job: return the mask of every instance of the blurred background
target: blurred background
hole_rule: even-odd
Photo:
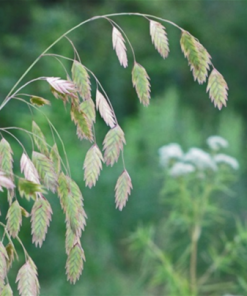
[[[87,260],[81,278],[75,285],[71,285],[66,281],[65,270],[66,255],[64,245],[65,227],[64,218],[57,197],[50,194],[48,198],[52,205],[54,215],[46,240],[40,250],[31,244],[30,224],[27,218],[23,223],[20,235],[37,266],[39,271],[41,287],[41,295],[81,295],[90,296],[117,295],[121,296],[154,295],[152,290],[148,290],[138,259],[129,252],[128,237],[140,225],[154,225],[164,218],[165,212],[158,200],[164,182],[158,156],[158,148],[171,142],[179,143],[185,150],[193,146],[206,148],[206,137],[217,134],[227,139],[230,145],[227,152],[239,161],[240,167],[237,180],[232,189],[235,193],[233,197],[225,197],[224,205],[226,209],[243,221],[247,218],[247,200],[246,125],[247,111],[246,88],[247,66],[247,28],[246,24],[247,8],[246,1],[175,1],[99,0],[89,1],[34,0],[30,1],[0,1],[0,97],[2,101],[14,84],[31,63],[60,35],[78,23],[97,15],[121,12],[137,12],[151,14],[173,21],[199,39],[211,55],[214,66],[220,71],[229,85],[229,100],[226,107],[220,111],[213,106],[206,92],[206,84],[200,85],[194,82],[186,60],[182,54],[179,42],[181,32],[167,23],[166,27],[170,46],[170,53],[167,59],[163,61],[150,41],[148,22],[144,19],[134,16],[113,17],[115,21],[123,28],[134,48],[137,61],[145,67],[151,79],[151,105],[147,108],[140,105],[131,81],[131,72],[133,59],[128,48],[129,65],[127,69],[121,67],[112,48],[111,33],[111,25],[105,20],[101,19],[86,24],[70,34],[69,38],[73,41],[80,55],[82,63],[94,72],[101,82],[110,98],[119,122],[126,135],[125,162],[134,187],[126,207],[120,212],[115,209],[114,196],[114,187],[118,176],[122,170],[121,162],[112,168],[104,167],[96,187],[90,190],[84,185],[82,168],[85,154],[91,143],[78,140],[75,133],[76,129],[70,119],[69,109],[64,108],[63,104],[52,96],[45,81],[34,83],[24,91],[49,99],[53,105],[41,108],[57,128],[65,144],[73,178],[80,185],[84,198],[85,210],[88,216],[87,226],[81,240]],[[1,112],[0,127],[17,126],[30,130],[33,118],[40,125],[49,143],[52,139],[49,127],[44,116],[37,112],[32,115],[26,105],[13,100]],[[40,76],[52,76],[66,78],[64,71],[60,64],[52,57],[43,57],[22,82]],[[73,49],[67,40],[61,40],[50,52],[73,58]],[[101,119],[97,118],[96,130],[98,142],[100,147],[107,129]],[[6,135],[14,150],[15,168],[18,173],[21,152],[16,142]],[[29,137],[21,132],[13,132],[17,137],[31,150]],[[14,282],[18,268],[22,265],[22,257],[19,262],[15,263],[10,273],[10,282]],[[7,202],[1,199],[2,220],[4,220]],[[21,200],[23,206],[30,210],[30,203]],[[227,230],[231,236],[232,229],[230,220]],[[92,94],[94,99],[95,84],[92,82]],[[70,70],[71,64],[65,61],[65,66]]]

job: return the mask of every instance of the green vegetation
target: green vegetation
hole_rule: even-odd
[[[164,17],[175,22],[198,39],[184,33],[181,43],[183,52],[189,63],[194,79],[200,83],[205,80],[212,59],[202,45],[206,46],[212,57],[215,66],[225,76],[231,91],[227,108],[220,111],[215,109],[205,93],[206,87],[194,83],[180,48],[180,33],[167,24],[165,29],[154,20],[151,26],[153,33],[150,38],[147,19],[136,17],[115,18],[111,21],[102,19],[85,25],[69,35],[80,55],[80,60],[69,40],[62,40],[32,68],[22,83],[40,76],[49,78],[34,82],[21,91],[32,95],[31,97],[21,96],[11,99],[1,111],[1,128],[8,132],[2,134],[1,149],[6,152],[7,166],[17,172],[24,149],[9,135],[9,131],[22,142],[28,156],[35,149],[32,159],[40,178],[40,185],[35,173],[20,179],[17,185],[22,199],[14,199],[9,212],[8,205],[12,200],[12,175],[0,178],[9,189],[8,200],[2,192],[1,214],[3,224],[8,214],[7,226],[11,233],[19,261],[14,260],[8,275],[10,284],[16,294],[14,282],[18,273],[20,293],[26,294],[25,275],[31,273],[36,295],[38,291],[34,262],[38,268],[38,276],[41,286],[41,295],[149,295],[166,291],[169,283],[157,278],[158,261],[153,269],[144,265],[139,269],[139,260],[131,256],[127,239],[141,222],[144,236],[149,237],[145,231],[150,224],[156,234],[152,240],[168,258],[169,262],[183,253],[180,249],[191,244],[187,241],[179,240],[182,229],[173,223],[181,214],[180,208],[173,208],[168,193],[159,195],[163,186],[164,175],[160,166],[157,152],[160,147],[172,142],[180,143],[185,151],[193,146],[206,147],[204,142],[209,135],[217,134],[227,139],[230,145],[225,152],[239,160],[240,168],[234,182],[231,178],[226,181],[227,192],[215,194],[215,212],[226,211],[216,221],[205,214],[206,226],[198,242],[198,248],[203,254],[197,261],[197,274],[192,281],[197,282],[210,264],[210,258],[219,258],[221,250],[228,249],[223,264],[212,272],[214,286],[202,291],[199,285],[192,284],[195,295],[197,289],[204,295],[235,293],[242,294],[246,293],[245,270],[245,194],[246,190],[244,180],[246,172],[245,157],[244,88],[241,84],[244,66],[241,51],[244,41],[241,5],[208,3],[183,3],[183,9],[177,11],[178,2],[166,3],[162,8],[158,2],[123,1],[121,5],[116,1],[110,11],[139,11]],[[15,10],[6,3],[0,13],[4,21],[0,55],[1,94],[3,99],[29,64],[50,44],[70,28],[83,20],[109,11],[107,0],[102,4],[74,4],[70,6],[52,4],[44,6],[34,1],[32,5],[23,5],[14,16]],[[209,80],[209,95],[219,109],[226,103],[227,86],[219,71],[213,70]],[[69,73],[73,63],[71,79],[84,82],[80,87],[81,98],[79,103],[73,93],[64,69]],[[68,223],[66,249],[64,245],[66,226],[59,202],[55,194],[57,183],[68,184],[59,191],[60,201]],[[169,225],[174,232],[167,244],[176,245],[168,255],[162,237]],[[84,249],[87,260],[82,276],[75,286],[69,286],[64,275],[64,267],[67,259],[66,271],[71,283],[78,278],[83,265]],[[82,235],[82,250],[79,243],[74,243],[73,235],[80,236],[87,212],[87,226]],[[13,258],[14,251],[6,236],[3,242],[9,258]],[[93,75],[88,69],[93,70],[106,92],[94,81],[89,87],[87,74],[93,82]],[[93,103],[87,99],[90,90],[97,109],[95,130],[91,132],[95,118]],[[116,25],[115,21],[124,29],[135,51],[133,57],[125,35]],[[128,202],[122,212],[116,211],[114,203],[114,187],[117,183],[116,205],[120,209]],[[125,146],[124,165],[115,163]],[[212,246],[203,243],[207,231],[212,237]],[[92,140],[97,137],[97,145],[77,140],[76,132],[79,138]],[[182,263],[184,272],[189,276],[189,268],[183,267],[190,254],[188,250]],[[147,289],[146,273],[154,279],[153,286]],[[73,184],[72,193],[77,202],[71,204],[67,197]],[[47,199],[40,198],[33,202],[34,192],[41,192]],[[216,225],[221,225],[223,235],[217,239]],[[141,103],[149,108],[137,107],[135,89]],[[31,244],[30,226],[33,233],[33,242],[43,249],[37,249]],[[17,237],[18,232],[26,249],[23,253]],[[184,279],[185,289],[191,290],[191,280]],[[73,258],[77,258],[76,272],[70,268]],[[176,282],[169,291],[171,296],[176,296],[176,288]],[[53,123],[64,143],[60,142],[56,132],[51,132]],[[43,219],[46,225],[36,228],[38,219]],[[21,168],[24,173],[28,160],[24,157]],[[64,146],[67,153],[60,163],[58,155],[64,152]],[[115,42],[111,42],[112,25],[115,29]],[[30,131],[35,135],[30,142],[30,134],[24,133],[22,129]],[[221,85],[219,92],[214,92],[214,83]],[[114,167],[110,168],[100,162],[104,159]],[[220,290],[215,286],[223,282],[227,284]],[[131,186],[129,175],[132,179],[133,191],[128,199]],[[240,37],[234,40],[232,32],[238,32]],[[110,127],[112,132],[101,146]],[[69,57],[73,61],[61,59],[58,55]],[[113,109],[107,100],[106,93],[110,96]],[[83,212],[78,205],[82,206],[82,197],[79,191],[83,192]],[[166,61],[160,60],[154,47]],[[14,154],[10,153],[7,142],[11,145]],[[159,204],[160,199],[166,203],[164,207]],[[152,87],[152,97],[150,101],[150,82]],[[50,224],[51,207],[54,213]],[[32,216],[31,226],[28,217],[30,212]],[[64,81],[68,84],[61,92]],[[188,50],[188,46],[193,46],[196,50]],[[233,11],[239,16],[236,22]],[[49,93],[49,83],[54,94]],[[65,94],[70,94],[69,104]],[[61,168],[64,173],[57,178]],[[1,248],[3,256],[7,258],[5,251]],[[187,17],[192,10],[194,17]],[[172,182],[172,178],[166,177],[166,181]],[[85,121],[84,113],[90,114]],[[25,106],[22,101],[31,102]],[[212,254],[210,249],[219,251]],[[63,77],[60,81],[53,77]],[[113,128],[117,122],[118,130]],[[21,129],[7,128],[17,126]],[[217,18],[212,11],[218,12]],[[143,254],[149,249],[144,247]],[[110,50],[112,46],[116,52]]]

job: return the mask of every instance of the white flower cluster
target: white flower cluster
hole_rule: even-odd
[[[193,165],[184,163],[182,162],[176,162],[172,167],[169,172],[170,176],[175,177],[177,177],[191,173],[195,171],[195,167]]]
[[[221,149],[221,148],[225,148],[228,147],[228,141],[223,138],[219,136],[211,136],[207,139],[207,143],[210,149],[214,150],[212,151],[217,151]]]
[[[204,176],[203,172],[209,170],[216,172],[219,165],[224,164],[232,169],[236,170],[240,167],[236,159],[232,157],[225,154],[219,154],[211,155],[203,150],[195,147],[190,148],[187,153],[183,153],[183,152],[179,144],[175,143],[171,143],[162,147],[158,150],[160,158],[160,164],[165,167],[169,169],[169,174],[173,177],[177,177],[192,173],[196,171],[198,172],[200,176]],[[207,143],[211,149],[215,152],[222,148],[226,148],[228,146],[228,142],[223,138],[219,136],[212,136],[207,139]],[[172,163],[171,160],[176,161]],[[171,163],[173,165],[170,167]]]
[[[218,154],[214,156],[214,161],[218,164],[224,164],[230,166],[232,169],[237,170],[239,168],[239,164],[237,160],[234,158],[225,154]]]
[[[173,143],[160,147],[158,151],[160,158],[160,164],[165,167],[168,166],[170,160],[174,159],[177,160],[181,159],[183,156],[183,152],[179,144]]]
[[[192,163],[197,169],[202,170],[210,169],[214,171],[218,170],[217,169],[217,167],[212,157],[207,153],[201,149],[197,148],[190,148],[186,155],[184,157],[184,161],[187,162]]]

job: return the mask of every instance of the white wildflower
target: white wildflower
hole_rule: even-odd
[[[218,170],[217,169],[217,165],[216,164],[210,155],[201,149],[197,148],[191,148],[184,157],[183,161],[191,163],[200,170],[210,169],[214,171]]]
[[[239,168],[239,164],[237,160],[234,158],[225,154],[218,154],[214,156],[214,158],[215,162],[219,164],[222,163],[223,163],[229,166],[233,169],[237,170]]]
[[[158,151],[160,158],[160,164],[163,166],[167,166],[169,162],[169,160],[174,159],[181,159],[183,155],[183,152],[179,144],[175,143],[172,143],[161,147]]]
[[[193,165],[180,162],[176,162],[172,167],[169,172],[170,176],[175,177],[175,178],[178,177],[191,173],[195,171],[195,167]]]
[[[218,151],[219,149],[228,147],[228,141],[223,138],[219,136],[211,136],[207,139],[207,143],[210,148],[215,151]]]

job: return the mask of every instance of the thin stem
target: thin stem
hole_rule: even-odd
[[[19,257],[17,253],[12,240],[7,230],[6,225],[1,222],[0,221],[0,225],[4,228],[4,235],[6,234],[7,237],[9,241],[12,245],[16,256],[17,260],[19,260]],[[25,247],[24,249],[24,254],[25,252]]]
[[[63,161],[61,157],[60,158],[62,164],[65,169],[67,174],[70,176],[71,176],[70,168],[68,159],[64,143],[60,135],[57,130],[49,119],[45,114],[45,113],[40,110],[39,109],[23,99],[15,97],[15,99],[21,101],[25,103],[29,106],[32,107],[43,115],[46,119],[49,125],[53,130],[57,136],[62,146],[62,148],[66,162],[66,166],[65,163]],[[25,130],[26,132],[30,133],[36,137],[40,139],[42,139],[32,133]],[[53,148],[51,146],[47,144],[49,148]],[[56,144],[55,138],[54,141]]]
[[[213,262],[208,268],[202,276],[198,281],[198,284],[201,286],[207,282],[213,272],[217,269],[220,264],[226,257],[229,252],[230,251],[228,246],[226,245],[221,254],[219,255],[217,259],[213,261]],[[233,240],[234,242],[234,239]]]
[[[72,39],[71,41],[67,36],[64,37],[68,40],[72,47],[74,51],[74,56],[76,56],[77,57],[79,62],[81,63],[80,55],[79,54],[73,42],[72,43]]]
[[[125,163],[123,149],[121,152],[122,161],[124,170],[126,170],[126,168]]]
[[[18,138],[13,135],[12,133],[7,130],[5,129],[7,128],[0,128],[0,130],[8,134],[15,139],[22,148],[25,153],[26,153],[26,150],[22,143],[20,142]]]
[[[118,121],[116,115],[114,111],[114,109],[108,96],[102,85],[98,79],[95,75],[91,70],[84,66],[87,70],[92,75],[96,81],[97,85],[99,85],[106,98],[106,99],[109,104],[115,118],[116,123],[118,126]],[[98,90],[98,87],[97,88]]]
[[[86,20],[78,24],[67,31],[59,37],[42,52],[27,69],[15,84],[10,91],[0,106],[0,110],[4,107],[13,96],[14,95],[11,95],[19,84],[31,69],[34,67],[44,54],[45,54],[56,44],[70,33],[78,28],[83,25],[94,20],[95,20],[108,17],[121,16],[133,16],[148,17],[165,22],[166,22],[172,25],[182,31],[184,31],[183,29],[173,22],[168,20],[157,17],[152,15],[146,14],[137,13],[129,12],[128,13],[124,12],[122,13],[116,13],[99,16],[96,16]],[[17,93],[16,91],[15,94]]]
[[[193,231],[191,241],[191,248],[190,267],[190,276],[191,290],[193,295],[196,295],[197,291],[197,257],[198,239],[198,233],[200,226],[198,225],[196,225]]]
[[[8,95],[3,102],[0,107],[0,110],[7,104],[9,100],[13,98],[19,91],[31,83],[39,80],[44,80],[47,78],[45,77],[40,77],[33,79],[24,84],[18,89],[17,90],[14,94],[8,97]]]
[[[106,17],[105,19],[107,19],[112,25],[114,28],[114,25],[122,32],[129,45],[132,52],[133,57],[134,61],[135,64],[136,60],[136,59],[134,50],[132,45],[129,39],[124,31],[117,23],[110,19]]]
[[[92,75],[95,80],[97,84],[98,85],[99,85],[106,98],[106,99],[108,102],[110,106],[112,111],[115,118],[116,124],[118,124],[117,118],[112,105],[110,100],[107,94],[102,85],[94,73],[88,68],[84,65],[83,65],[88,72]],[[73,62],[74,60],[70,58],[62,56],[63,55],[53,54],[45,54],[45,56],[59,57],[64,59],[69,60]]]
[[[197,267],[198,247],[198,243],[200,236],[202,224],[206,210],[207,210],[207,202],[211,192],[211,186],[206,186],[202,195],[202,198],[200,204],[198,200],[194,201],[193,200],[194,225],[192,229],[191,238],[191,246],[190,267],[190,275],[191,291],[193,295],[197,295],[198,288],[197,275]],[[197,192],[194,196],[198,196],[201,195]]]
[[[173,281],[176,286],[176,289],[181,292],[179,293],[183,293],[185,292],[186,282],[174,269],[173,266],[168,258],[156,244],[151,240],[148,241],[148,246],[152,251],[162,264],[166,270],[168,274],[169,274]]]

